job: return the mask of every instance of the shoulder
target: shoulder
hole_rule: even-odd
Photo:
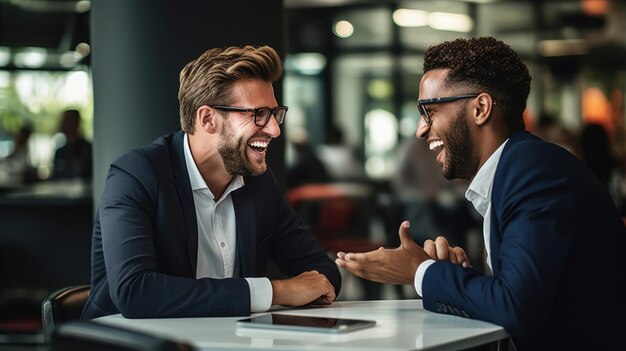
[[[114,161],[112,165],[123,170],[133,173],[147,169],[152,168],[161,163],[166,162],[169,152],[173,145],[174,134],[161,136],[151,143],[143,147],[137,148],[127,152]]]
[[[558,168],[566,165],[569,167],[578,167],[582,165],[576,156],[562,147],[543,140],[527,132],[516,132],[511,137],[505,146],[500,160],[498,170],[503,166],[507,166],[513,169],[525,169]]]
[[[506,144],[497,167],[493,185],[493,193],[494,201],[497,201],[498,196],[506,194],[513,197],[522,196],[532,193],[544,196],[548,194],[559,194],[559,198],[567,198],[579,195],[584,192],[580,189],[591,189],[598,190],[591,174],[582,162],[570,152],[560,146],[547,142],[528,133],[515,133]]]

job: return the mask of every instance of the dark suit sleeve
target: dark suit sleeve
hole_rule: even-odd
[[[206,278],[202,279],[163,274],[163,267],[169,264],[163,257],[157,257],[155,246],[155,217],[157,202],[167,200],[158,197],[157,184],[148,171],[145,177],[136,177],[133,172],[114,165],[109,172],[99,209],[103,253],[105,262],[109,291],[112,302],[126,318],[214,316],[248,315],[250,311],[250,301],[248,284],[244,279],[236,278],[219,280]],[[140,157],[129,157],[124,164],[132,164],[133,169],[150,170],[149,162]],[[172,245],[178,244],[172,239],[180,233],[167,233],[168,240],[172,240]],[[180,231],[186,230],[181,226]]]
[[[330,258],[310,229],[302,225],[301,220],[289,204],[273,176],[271,176],[271,190],[270,195],[276,203],[275,222],[276,224],[271,235],[273,243],[270,256],[280,269],[289,276],[294,276],[307,271],[316,270],[320,273],[325,275],[334,287],[337,296],[341,288],[341,278],[337,266]]]
[[[447,262],[437,262],[429,267],[423,279],[424,307],[433,311],[456,314],[487,321],[503,326],[507,331],[517,336],[531,335],[541,328],[555,303],[559,281],[573,244],[577,237],[577,217],[586,215],[581,211],[584,200],[579,187],[584,186],[579,180],[575,163],[569,161],[561,162],[563,155],[553,148],[526,148],[516,145],[499,162],[492,198],[491,225],[490,235],[497,235],[490,241],[501,240],[496,253],[492,251],[493,277],[484,276],[471,269],[465,269]]]

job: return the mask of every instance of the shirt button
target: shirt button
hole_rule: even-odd
[[[223,242],[221,242],[220,245],[221,247],[225,247],[225,243]]]

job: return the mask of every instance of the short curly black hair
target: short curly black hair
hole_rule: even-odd
[[[523,121],[522,116],[530,89],[531,77],[527,68],[517,53],[508,45],[492,37],[461,38],[429,47],[425,53],[423,69],[424,73],[436,69],[450,69],[445,84],[454,87],[476,89],[490,93],[502,110],[509,125],[514,128],[523,127]]]

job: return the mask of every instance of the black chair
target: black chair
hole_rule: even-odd
[[[60,289],[50,294],[42,303],[42,323],[44,335],[47,339],[55,327],[66,322],[80,319],[83,308],[90,294],[90,285],[77,285]]]
[[[190,345],[161,338],[153,335],[98,323],[91,321],[70,321],[63,324],[54,329],[50,337],[50,351],[81,351],[85,350],[96,351],[190,351],[195,349]]]

